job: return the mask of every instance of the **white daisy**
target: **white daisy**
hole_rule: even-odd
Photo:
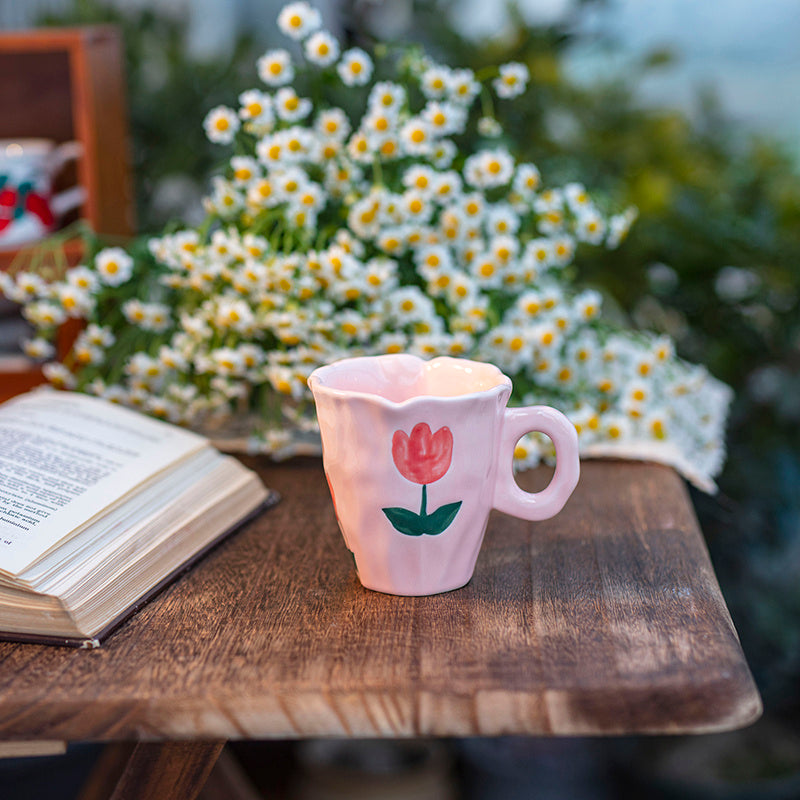
[[[263,82],[273,87],[282,86],[289,83],[294,79],[295,73],[289,52],[283,49],[275,49],[267,52],[257,60],[257,69],[259,76]]]
[[[261,176],[261,170],[256,160],[248,156],[234,156],[230,162],[233,175],[233,182],[237,185],[242,185],[250,183],[253,179]]]
[[[240,106],[239,113],[240,118],[247,121],[264,128],[269,128],[274,124],[275,116],[271,97],[265,93],[254,89],[242,93],[239,97]]]
[[[343,110],[339,108],[330,108],[319,113],[316,118],[314,125],[315,129],[320,136],[340,141],[345,140],[349,134],[351,127],[347,116]]]
[[[428,123],[435,134],[440,137],[456,133],[463,133],[467,117],[466,109],[453,103],[430,101],[424,108],[421,115]]]
[[[278,15],[278,25],[281,31],[292,39],[300,40],[319,29],[321,22],[320,12],[303,0],[299,2],[292,2],[285,6]]]
[[[432,137],[432,133],[428,124],[423,120],[418,117],[412,117],[403,126],[400,131],[400,138],[404,151],[411,155],[423,155],[428,152]]]
[[[401,85],[387,81],[376,82],[370,91],[368,102],[370,109],[379,108],[386,112],[392,111],[396,112],[400,110],[404,104],[406,99],[406,94],[405,90]]]
[[[480,83],[475,79],[474,72],[469,69],[455,69],[450,72],[447,82],[448,95],[452,101],[468,107],[480,91]]]
[[[365,51],[360,48],[351,48],[343,53],[340,61],[337,66],[337,71],[342,81],[348,86],[362,86],[369,82],[373,71],[373,63],[370,57]]]
[[[76,380],[68,368],[58,362],[49,362],[43,365],[42,370],[45,377],[53,386],[63,389],[74,389],[76,385]]]
[[[510,62],[499,67],[499,77],[493,81],[493,86],[498,97],[505,98],[513,98],[518,96],[524,92],[530,77],[528,68],[523,64],[516,62]]]
[[[60,325],[66,321],[67,315],[63,308],[51,302],[43,301],[37,301],[24,306],[22,313],[23,317],[33,325],[38,328],[48,328]]]
[[[71,285],[82,290],[89,292],[93,291],[96,287],[98,283],[97,275],[85,266],[81,265],[72,268],[68,270],[65,277],[67,282]]]
[[[52,358],[55,354],[55,347],[45,339],[41,337],[37,337],[32,339],[27,339],[23,341],[22,346],[23,351],[29,358],[39,359]]]
[[[527,164],[519,164],[512,184],[512,190],[528,201],[535,193],[541,185],[541,176],[537,167],[533,164],[525,163]]]
[[[604,239],[606,232],[606,223],[597,211],[592,210],[579,215],[575,225],[575,233],[579,241],[583,241],[595,245],[600,244]]]
[[[219,144],[228,144],[232,142],[236,133],[240,127],[240,120],[236,113],[231,109],[221,104],[209,111],[204,120],[203,125],[207,136],[210,141]]]
[[[318,31],[309,37],[305,43],[304,50],[307,59],[318,66],[327,67],[334,63],[338,58],[340,51],[339,43],[328,31]]]
[[[275,109],[279,118],[288,122],[296,122],[308,116],[312,109],[312,104],[309,99],[299,97],[293,87],[282,87],[276,94],[274,100]]]
[[[458,151],[456,145],[450,139],[441,139],[434,142],[431,146],[428,153],[428,157],[433,165],[440,169],[447,169],[452,163]]]
[[[434,65],[425,70],[421,77],[421,88],[424,95],[429,99],[441,99],[447,94],[451,78],[451,72],[449,68],[439,65]]]
[[[102,282],[110,286],[117,286],[125,282],[130,278],[133,271],[134,261],[122,248],[114,247],[101,250],[95,258],[94,266]]]

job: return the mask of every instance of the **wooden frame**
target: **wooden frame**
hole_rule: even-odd
[[[128,237],[134,232],[133,195],[128,144],[128,125],[122,43],[118,30],[110,26],[91,26],[82,28],[40,29],[0,34],[0,138],[41,137],[60,142],[75,140],[81,143],[84,152],[74,168],[64,170],[57,189],[76,184],[86,189],[85,201],[77,213],[65,219],[66,224],[79,216],[97,233],[111,236]],[[43,380],[39,368],[0,371],[0,400],[27,389]],[[31,249],[18,251],[0,251],[0,269],[9,269],[13,264],[25,266]],[[80,241],[67,241],[64,248],[67,264],[78,264],[83,256]],[[75,326],[60,335],[59,350],[68,349]]]

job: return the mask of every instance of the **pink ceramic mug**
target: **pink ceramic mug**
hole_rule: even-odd
[[[490,513],[493,508],[527,520],[544,520],[561,511],[580,477],[576,429],[563,414],[547,406],[506,409],[512,386],[510,379],[491,364],[444,357],[426,361],[408,354],[345,359],[315,370],[309,378],[321,431],[324,464],[337,518],[347,546],[352,551],[360,581],[366,588],[398,595],[428,595],[460,588],[471,579]],[[513,450],[520,437],[530,431],[542,431],[554,441],[557,461],[555,475],[546,489],[534,494],[519,489],[512,474]]]

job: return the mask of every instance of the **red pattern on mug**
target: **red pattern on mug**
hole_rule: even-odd
[[[392,442],[392,454],[395,465],[401,474],[411,482],[423,485],[437,481],[445,475],[451,464],[453,444],[453,437],[449,428],[445,426],[433,433],[427,423],[417,423],[412,430],[410,436],[401,430],[394,431]]]

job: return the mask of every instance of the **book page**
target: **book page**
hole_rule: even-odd
[[[207,445],[205,438],[94,397],[44,389],[11,400],[0,406],[0,570],[14,576],[62,539],[147,479]]]

